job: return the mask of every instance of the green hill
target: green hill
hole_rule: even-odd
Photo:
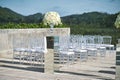
[[[118,14],[119,13],[115,14],[111,14],[96,12],[89,12],[91,13],[86,13],[79,15],[81,14],[75,15],[73,15],[62,17],[62,22],[70,26],[71,30],[73,31],[70,31],[74,34],[99,34],[103,35],[102,34],[104,35],[105,32],[106,35],[108,31],[108,33],[111,31],[116,30],[115,25],[114,27],[114,23]],[[95,31],[98,30],[97,32]],[[104,33],[102,33],[103,31]]]
[[[41,13],[37,13],[32,15],[26,16],[24,16],[11,10],[11,9],[0,7],[0,23],[10,23],[8,22],[17,23],[40,23],[42,21],[43,15]]]
[[[28,23],[38,23],[42,22],[43,16],[43,14],[39,13],[37,13],[32,15],[26,16],[25,17],[25,22]]]
[[[0,23],[5,23],[12,22],[16,22],[16,23],[24,21],[23,20],[24,16],[17,13],[7,8],[0,7]]]

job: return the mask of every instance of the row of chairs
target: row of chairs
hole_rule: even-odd
[[[87,58],[95,59],[99,56],[101,57],[105,57],[106,55],[106,50],[107,48],[111,50],[108,50],[111,54],[114,49],[114,45],[111,44],[111,38],[112,40],[111,36],[97,36],[99,35],[95,36],[85,35],[86,36],[80,35],[71,35],[69,36],[63,36],[59,37],[59,43],[58,47],[59,46],[58,50],[57,54],[58,53],[60,57],[59,56],[60,60],[60,63],[66,63],[64,62],[70,63],[68,62],[72,63],[78,59],[81,61],[86,61],[89,59]]]
[[[38,64],[38,63],[42,63],[43,65],[44,61],[44,54],[47,53],[47,50],[44,50],[40,48],[35,49],[37,48],[29,49],[21,48],[17,48],[13,50],[14,54],[13,52],[13,61],[14,63],[14,59],[19,59],[20,64],[21,63],[25,63],[33,65],[36,64],[34,63]],[[36,63],[36,62],[37,62],[37,63]]]
[[[40,36],[36,34],[37,35],[28,34],[30,35],[25,35],[21,34],[23,35],[17,34],[19,35],[14,35],[13,40],[13,63],[17,61],[19,61],[19,63],[24,63],[33,65],[36,64],[42,64],[43,66],[44,62],[44,54],[47,53],[46,42],[46,38],[44,36]]]
[[[97,57],[98,56],[105,57],[106,55],[106,50],[108,46],[109,50],[110,48],[109,53],[112,53],[112,50],[114,49],[114,45],[111,45],[111,36],[96,36],[84,35],[86,36],[80,35],[72,35],[68,36],[60,36],[56,38],[55,39],[55,45],[53,45],[58,47],[54,50],[57,52],[58,56],[59,60],[58,58],[60,64],[63,63],[75,63],[73,62],[79,59],[81,61],[86,61],[89,59],[87,58],[96,59]],[[19,62],[22,63],[26,63],[31,64],[40,63],[44,64],[44,54],[47,53],[47,44],[46,37],[42,37],[38,35],[29,35],[25,36],[19,35],[15,35],[13,39],[13,63],[15,58],[19,59]],[[111,47],[112,49],[110,49]]]

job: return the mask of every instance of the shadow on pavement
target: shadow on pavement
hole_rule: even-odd
[[[25,70],[38,72],[42,72],[43,73],[44,72],[44,68],[31,67],[21,67],[11,66],[5,65],[1,65],[1,67],[4,67],[17,69]]]
[[[91,74],[79,73],[67,71],[56,71],[54,72],[61,73],[65,73],[75,75],[85,76],[88,77],[88,76],[93,77],[97,79],[104,80],[113,80],[113,79],[106,77],[108,78],[100,76]]]
[[[111,71],[101,70],[97,72],[104,73],[111,74],[115,75],[117,73],[115,71]]]

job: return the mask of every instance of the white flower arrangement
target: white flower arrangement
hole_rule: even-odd
[[[120,14],[119,14],[116,19],[115,24],[116,28],[120,28]]]
[[[51,25],[52,24],[58,26],[56,25],[62,24],[59,14],[56,12],[47,12],[44,17],[43,20],[43,24],[46,25]]]

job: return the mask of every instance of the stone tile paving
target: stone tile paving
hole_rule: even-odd
[[[61,67],[58,71],[53,74],[47,74],[42,72],[41,68],[37,68],[29,65],[28,67],[28,65],[16,64],[12,64],[10,59],[6,59],[0,58],[0,80],[114,80],[115,78],[115,54],[111,54],[111,55],[104,58],[100,58],[99,56],[96,60],[91,60],[90,58],[87,62],[83,62],[77,61],[73,64],[68,64],[70,65],[64,64],[65,65],[60,65]]]

